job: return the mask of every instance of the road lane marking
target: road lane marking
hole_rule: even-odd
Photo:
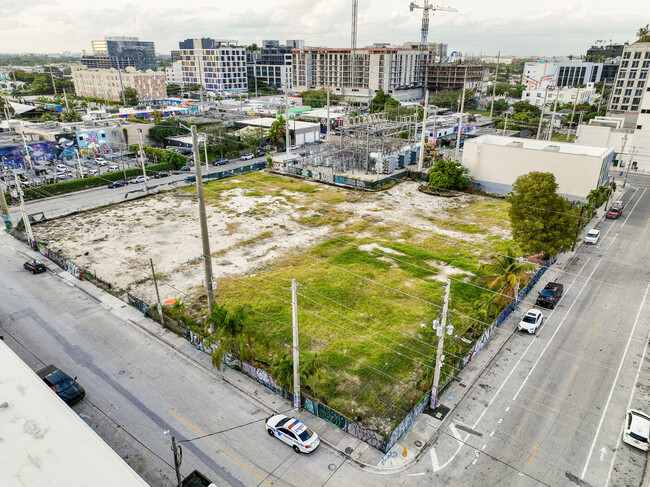
[[[432,467],[434,472],[440,469],[439,464],[435,450],[433,446],[432,446],[430,450],[430,455],[432,463]]]
[[[595,332],[596,329],[599,323],[598,319],[595,324],[593,330],[592,328],[592,333]]]
[[[649,342],[650,344],[650,331],[647,337],[643,353],[639,361],[639,364],[635,378],[634,385],[632,388],[626,410],[630,410],[634,394],[641,370],[643,364],[644,364]],[[605,486],[609,485],[610,478],[612,473],[614,463],[621,441],[625,425],[623,424],[621,427],[618,437],[616,446],[614,450],[614,454],[610,464],[607,479]],[[601,455],[601,461],[602,459],[602,453]]]
[[[510,408],[509,405],[508,408],[507,406],[505,411],[508,412]]]
[[[609,245],[606,250],[607,252],[610,249],[614,241],[618,235],[619,233],[617,232],[612,239]]]
[[[265,484],[270,486],[273,485],[263,477],[249,467],[232,454],[229,451],[218,445],[209,437],[203,438],[211,443],[217,451],[221,451],[232,460],[247,470],[261,480]],[[170,412],[177,417],[191,428],[202,436],[206,434],[195,426],[173,409],[171,409]]]
[[[548,348],[553,339],[557,333],[561,328],[565,320],[570,313],[572,308],[578,300],[582,292],[588,283],[602,261],[600,259],[590,274],[585,280],[585,282],[572,303],[553,334],[540,354],[527,375],[519,388],[514,396],[512,400],[514,402],[517,398],[523,388]]]
[[[472,465],[475,465],[477,462],[478,458],[477,458],[473,460]]]
[[[573,377],[575,373],[575,370],[573,370],[568,380],[565,385],[566,386],[568,386],[572,380]]]
[[[485,449],[487,445],[488,444],[484,444],[481,449],[482,451],[485,450]]]
[[[636,207],[643,197],[647,189],[646,187],[637,201],[634,205],[632,209],[627,215],[624,222],[623,223],[620,228],[622,229],[624,227],[632,213],[635,209]]]
[[[496,431],[492,431],[490,435],[491,437],[494,436],[495,432]]]
[[[503,418],[501,418],[498,420],[498,424],[500,424],[503,420]]]
[[[530,457],[526,466],[527,469],[530,465],[540,445],[540,442],[538,442],[535,447],[533,452]]]
[[[630,343],[641,315],[641,311],[644,307],[648,291],[650,288],[650,283],[647,286],[640,306],[632,329],[626,345],[613,382],[597,429],[582,473],[580,478],[583,479],[585,475],[593,453],[595,446],[597,440],[612,396],[626,356],[629,348]],[[640,361],[642,364],[644,360],[643,356]],[[632,389],[634,392],[634,387]]]

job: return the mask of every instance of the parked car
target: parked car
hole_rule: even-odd
[[[46,272],[47,268],[46,267],[41,261],[37,260],[31,260],[33,261],[28,261],[23,264],[23,267],[28,270],[34,274],[39,273]]]
[[[59,172],[66,172],[70,169],[65,165],[61,164],[57,164],[59,165],[56,165],[56,170]]]
[[[621,216],[622,216],[623,211],[623,207],[612,207],[606,214],[606,218],[609,219],[617,219]]]
[[[544,318],[542,312],[536,309],[532,308],[526,313],[520,322],[518,326],[518,331],[527,331],[528,333],[535,334],[542,323]]]
[[[188,166],[182,166],[179,170],[184,172],[188,171],[191,171],[191,168]]]
[[[56,179],[59,180],[67,180],[68,178],[68,174],[65,172],[57,172],[55,175]]]
[[[212,163],[214,167],[215,166],[224,165],[229,163],[229,159],[225,158],[220,158]]]
[[[293,448],[296,453],[311,453],[317,448],[320,442],[318,435],[308,428],[297,419],[278,414],[269,418],[266,423],[267,433],[271,436],[279,439]]]
[[[253,153],[249,153],[241,157],[242,160],[250,160],[254,158],[255,157]]]
[[[96,162],[98,166],[105,166],[109,163],[103,158],[99,157],[100,158],[96,158],[95,161]]]
[[[108,188],[111,189],[125,186],[129,183],[125,180],[117,180],[108,184]]]
[[[184,180],[187,182],[196,182],[196,175],[194,174],[189,174],[191,175],[187,175]]]
[[[624,427],[623,441],[631,445],[644,451],[648,451],[650,432],[650,416],[639,410],[630,409],[626,414],[626,419]]]
[[[584,238],[584,242],[587,244],[594,244],[594,245],[598,243],[600,235],[600,231],[596,229],[592,229],[586,234]]]
[[[539,294],[535,304],[538,306],[547,307],[553,309],[559,301],[563,294],[563,285],[559,283],[549,282]]]
[[[85,391],[83,387],[76,382],[76,377],[73,379],[53,365],[49,365],[38,371],[37,370],[37,375],[62,399],[68,404],[72,404],[82,399],[85,395]]]
[[[154,175],[154,178],[162,178],[167,177],[170,175],[169,172],[165,171],[161,171]]]
[[[89,174],[92,176],[99,174],[99,173],[98,169],[90,169]]]
[[[612,208],[624,208],[625,205],[623,201],[619,200],[613,201]]]
[[[259,149],[255,154],[255,157],[262,157],[266,155],[267,153],[267,151],[263,149]]]
[[[108,167],[108,171],[113,172],[115,172],[119,170],[119,166],[117,165],[111,165]]]
[[[290,150],[297,150],[301,147],[297,145],[292,145],[291,147],[290,145]]]
[[[141,175],[136,177],[135,177],[130,180],[130,183],[135,184],[142,183],[148,180],[148,178],[144,178],[146,177]]]

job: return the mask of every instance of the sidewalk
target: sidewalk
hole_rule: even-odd
[[[146,317],[138,310],[87,281],[80,281],[54,265],[49,265],[56,275],[69,285],[73,285],[98,301],[100,305],[121,319],[161,342],[218,380],[222,380],[239,391],[258,406],[263,408],[268,414],[283,413],[294,416],[318,433],[323,443],[371,473],[390,474],[404,471],[413,465],[436,439],[438,430],[445,425],[446,418],[460,403],[513,335],[521,313],[515,312],[495,331],[486,347],[476,353],[466,367],[454,378],[441,395],[440,406],[436,412],[427,410],[419,416],[408,430],[387,454],[383,453],[321,418],[316,417],[304,409],[294,412],[290,402],[244,374],[224,366],[219,371],[212,365],[210,355],[198,349],[187,340]],[[576,244],[575,250],[558,256],[557,262],[551,266],[539,282],[538,287],[560,275],[571,262],[583,243]],[[605,213],[601,208],[592,221],[586,225],[580,237],[590,229],[599,227],[605,217]],[[36,257],[40,255],[5,233],[2,238],[7,238],[27,256]],[[625,192],[622,188],[616,190],[613,200],[620,199]]]

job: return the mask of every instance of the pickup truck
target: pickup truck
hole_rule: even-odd
[[[559,283],[549,282],[539,294],[536,301],[536,305],[553,309],[558,302],[561,298],[563,294],[563,285]]]

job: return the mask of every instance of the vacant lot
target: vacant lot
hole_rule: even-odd
[[[262,173],[251,173],[205,185],[213,265],[218,282],[217,301],[229,308],[244,306],[247,323],[262,338],[255,346],[255,357],[267,368],[286,353],[291,342],[291,305],[290,280],[295,277],[299,284],[300,352],[316,356],[321,368],[313,383],[303,384],[305,391],[366,426],[388,431],[429,388],[436,339],[431,332],[431,322],[440,312],[444,281],[449,275],[459,279],[452,282],[452,319],[457,337],[449,339],[448,363],[458,359],[469,346],[462,338],[479,335],[482,325],[458,315],[473,316],[486,293],[468,284],[481,272],[479,265],[489,259],[491,251],[500,251],[511,245],[506,202],[464,195],[456,198],[431,197],[417,191],[418,183],[404,182],[382,193],[364,193]],[[50,248],[62,249],[64,255],[100,277],[152,303],[156,301],[149,260],[153,259],[163,300],[179,298],[198,315],[205,312],[198,210],[192,187],[39,225],[35,229],[38,240],[50,240]]]

